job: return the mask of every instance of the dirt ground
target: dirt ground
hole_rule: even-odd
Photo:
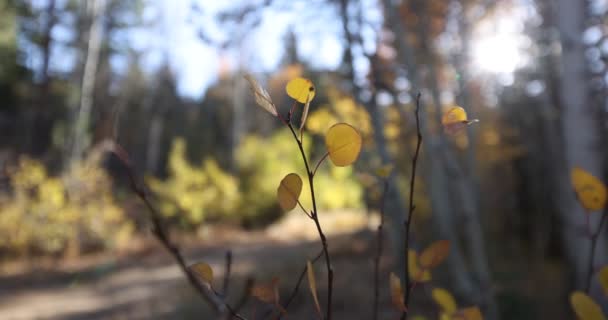
[[[164,249],[150,238],[145,238],[131,250],[84,257],[58,262],[41,260],[8,264],[2,267],[0,275],[0,319],[226,319],[213,314],[203,301],[198,298]],[[302,226],[306,223],[296,219],[263,231],[249,232],[223,228],[211,228],[202,235],[202,239],[178,239],[189,262],[205,261],[212,265],[218,280],[223,277],[226,250],[231,250],[233,255],[232,274],[228,295],[230,303],[235,305],[242,296],[246,279],[252,278],[257,282],[266,282],[277,275],[280,279],[281,301],[285,301],[291,292],[307,260],[317,255],[321,247],[312,230]],[[373,290],[373,265],[374,235],[367,222],[351,223],[345,224],[337,223],[330,233],[329,239],[335,273],[335,290],[334,306],[336,319],[371,319]],[[505,319],[568,319],[568,313],[554,305],[565,303],[560,296],[561,287],[545,272],[545,277],[530,274],[531,270],[523,265],[520,271],[498,274],[498,281],[505,279],[504,284],[498,286],[501,305],[506,306]],[[317,319],[308,285],[305,279],[298,294],[288,309],[287,319]],[[382,270],[380,319],[397,319],[398,315],[390,304],[388,294],[388,273],[393,262],[386,256],[383,260]],[[418,299],[412,302],[414,314],[423,314],[429,319],[436,318],[435,307],[430,300],[430,287],[416,287]],[[267,319],[268,306],[250,297],[241,311],[248,319]],[[321,260],[315,267],[321,303],[325,301],[325,269]],[[528,280],[529,276],[543,284],[552,292],[543,294],[542,299],[529,298],[543,289]],[[439,282],[445,281],[440,274],[435,278]]]

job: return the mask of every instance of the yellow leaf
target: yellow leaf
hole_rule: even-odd
[[[392,164],[385,164],[376,170],[376,174],[381,178],[387,178],[390,174],[392,171],[394,167]]]
[[[606,319],[606,318],[598,304],[597,304],[586,294],[580,291],[576,291],[571,294],[570,298],[570,302],[573,309],[575,313],[580,320],[602,320]]]
[[[598,277],[599,275],[599,281],[603,289],[605,295],[608,297],[608,265],[604,266],[603,266],[599,272]]]
[[[317,294],[316,280],[315,279],[314,270],[311,262],[307,260],[307,275],[310,289],[314,300],[315,306],[320,317],[321,319],[322,317],[322,313]]]
[[[279,186],[277,190],[277,195],[280,207],[286,211],[292,210],[297,204],[300,194],[302,190],[302,180],[298,175],[294,173],[290,173],[284,177],[281,181]]]
[[[607,196],[607,190],[605,184],[600,180],[588,172],[578,167],[574,167],[571,172],[571,179],[574,189],[581,204],[587,211],[596,211],[601,210],[606,206]]]
[[[436,288],[432,290],[432,297],[437,304],[441,307],[442,311],[449,314],[454,314],[457,310],[457,305],[453,297],[447,290],[440,288]]]
[[[462,308],[461,312],[464,318],[464,320],[483,320],[483,317],[479,307],[474,306],[472,307]]]
[[[390,285],[391,297],[393,305],[401,312],[405,312],[407,309],[404,303],[403,297],[404,293],[401,283],[401,279],[392,272],[390,274]]]
[[[417,259],[418,261],[418,256],[415,250],[409,248],[408,255],[408,266],[410,279],[417,282],[426,282],[431,280],[431,274],[429,270],[422,269],[419,265]]]
[[[421,253],[420,258],[420,266],[428,269],[433,268],[437,266],[442,263],[449,254],[450,242],[447,240],[440,240],[433,243],[429,246]]]
[[[286,91],[289,96],[295,100],[301,103],[306,103],[314,98],[315,94],[315,88],[313,83],[309,79],[303,78],[298,77],[298,78],[293,79],[287,83],[286,87]]]
[[[331,161],[337,166],[347,166],[353,163],[357,158],[360,152],[362,143],[362,137],[355,128],[345,123],[339,123],[332,126],[328,131],[325,138],[326,145]]]
[[[270,113],[274,116],[277,116],[278,114],[276,107],[272,101],[270,96],[268,92],[249,74],[245,74],[244,77],[249,83],[251,89],[254,94],[255,100],[258,105]]]
[[[211,284],[213,280],[213,270],[207,263],[201,262],[194,264],[189,267],[194,273],[195,274],[207,283]]]
[[[462,107],[453,107],[443,114],[441,121],[442,124],[446,133],[451,135],[455,134],[467,126],[471,124],[479,121],[478,119],[468,120],[466,112]]]

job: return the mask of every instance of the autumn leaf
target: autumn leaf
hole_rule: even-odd
[[[570,302],[573,309],[579,320],[605,320],[606,318],[598,304],[593,301],[588,295],[580,291],[576,291],[571,294],[570,298]]]
[[[314,300],[315,306],[320,318],[322,318],[322,313],[319,301],[318,299],[316,283],[313,266],[311,262],[307,260],[307,274],[309,285],[310,290],[312,294]]]
[[[429,246],[421,253],[420,258],[420,266],[428,269],[433,268],[437,266],[442,263],[449,254],[450,242],[447,240],[440,240],[433,243]]]
[[[475,306],[471,307],[463,308],[460,312],[465,320],[483,320],[483,316],[479,308],[480,307]]]
[[[304,104],[308,102],[312,101],[315,95],[315,88],[313,83],[308,79],[299,77],[291,80],[287,83],[286,88],[287,95],[299,102]]]
[[[244,74],[244,78],[249,82],[251,90],[254,94],[255,100],[258,105],[276,117],[278,114],[277,109],[272,100],[268,92],[249,74]]]
[[[600,180],[588,172],[578,167],[574,167],[571,171],[571,181],[579,201],[584,208],[589,211],[596,211],[601,210],[606,206],[607,196],[607,190],[605,184]]]
[[[325,137],[326,148],[327,148],[331,161],[337,166],[347,166],[353,163],[357,159],[361,149],[362,143],[362,137],[355,128],[345,123],[339,123],[331,126]]]
[[[454,135],[463,129],[467,126],[480,121],[477,119],[468,120],[466,112],[462,107],[457,106],[449,109],[448,111],[443,114],[441,121],[445,132],[450,135]]]
[[[189,268],[193,273],[206,283],[210,285],[212,284],[213,278],[213,271],[212,269],[207,263],[203,262],[192,264]]]
[[[454,298],[447,290],[440,288],[436,288],[432,290],[432,297],[435,302],[439,305],[442,311],[446,313],[451,315],[457,311],[457,305]]]
[[[277,190],[277,196],[280,206],[284,211],[288,211],[293,209],[297,204],[300,194],[302,190],[302,181],[298,174],[290,173],[284,177],[281,181],[279,186]]]
[[[260,284],[255,285],[251,290],[251,295],[262,301],[267,303],[272,304],[278,305],[278,301],[279,297],[278,289],[279,279],[275,277],[270,283]]]
[[[390,285],[391,299],[393,304],[399,311],[403,312],[407,311],[403,298],[404,292],[401,283],[401,281],[398,276],[391,272],[389,280],[390,281]]]
[[[431,275],[430,271],[421,268],[418,262],[418,256],[415,250],[409,248],[408,253],[408,262],[409,276],[413,281],[420,282],[426,282],[431,280]]]

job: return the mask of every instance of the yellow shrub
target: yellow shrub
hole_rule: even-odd
[[[85,249],[112,246],[125,243],[133,228],[131,223],[127,221],[123,211],[115,202],[112,193],[111,180],[103,169],[98,165],[97,161],[85,161],[76,164],[61,177],[49,176],[43,163],[22,156],[15,168],[9,170],[11,193],[0,195],[0,250],[21,254],[32,251],[50,253],[58,253],[70,248],[77,251]]]

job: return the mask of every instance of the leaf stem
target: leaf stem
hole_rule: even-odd
[[[319,160],[314,169],[312,173],[313,176],[317,174],[316,173],[319,167],[329,155],[329,152],[326,152],[324,156]]]

